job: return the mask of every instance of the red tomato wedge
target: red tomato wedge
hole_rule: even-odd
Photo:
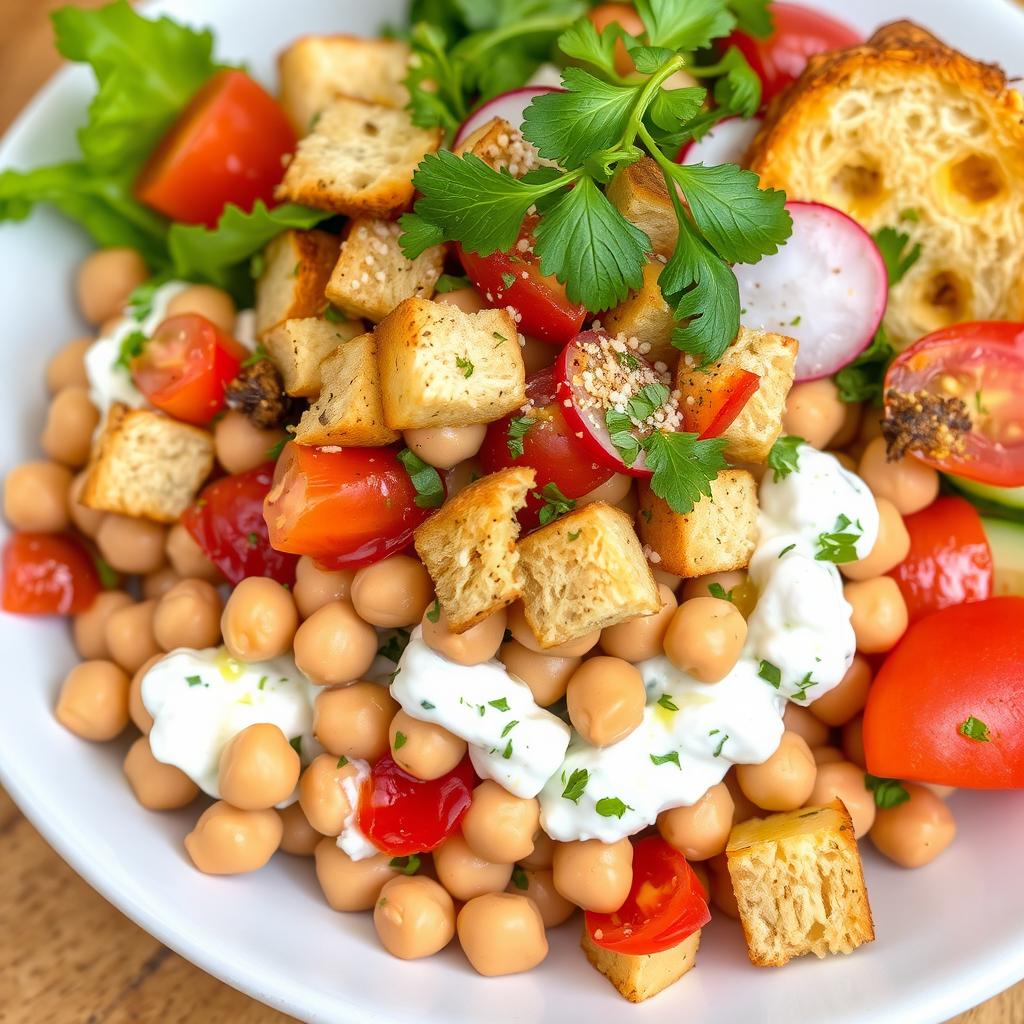
[[[1016,487],[1024,484],[1024,322],[984,321],[954,325],[923,337],[898,355],[891,365],[885,378],[885,391],[908,393],[927,391],[946,397],[961,397],[973,422],[964,453],[937,460],[915,450],[915,456],[940,470],[995,486]]]
[[[269,462],[246,472],[222,478],[210,484],[202,491],[198,500],[182,517],[182,523],[210,560],[214,562],[233,586],[249,576],[268,577],[289,585],[294,582],[297,557],[274,549],[271,545],[263,513],[264,502],[274,478],[274,464]]]
[[[101,588],[95,564],[84,546],[73,536],[63,534],[15,533],[7,540],[3,550],[3,610],[14,613],[33,615],[74,615],[86,611],[92,604]]]
[[[863,735],[868,772],[878,776],[975,789],[1024,789],[1024,597],[1008,596],[945,608],[912,624],[873,679],[864,716]]]
[[[134,188],[139,200],[176,221],[215,226],[225,206],[231,203],[248,212],[258,199],[273,206],[273,191],[284,175],[284,157],[293,152],[297,141],[293,130],[278,103],[258,84],[243,71],[228,69],[217,73],[199,90],[146,163]]]
[[[993,558],[979,515],[974,507],[962,497],[941,497],[928,507],[904,518],[911,542],[910,550],[905,560],[889,573],[897,582],[906,602],[911,622],[940,609],[953,605],[984,600],[991,596],[993,576]]]
[[[452,772],[431,781],[420,780],[402,770],[388,754],[374,763],[360,793],[358,816],[358,826],[371,842],[381,850],[394,856],[404,856],[433,850],[457,829],[471,802],[472,792],[477,779],[467,755]]]
[[[131,361],[131,371],[134,383],[151,404],[177,419],[200,426],[206,426],[224,406],[225,389],[237,374],[248,353],[242,345],[200,314],[182,314],[163,321],[145,345],[141,354]]]
[[[416,505],[417,491],[393,448],[367,448],[327,449],[288,443],[279,457],[272,490],[265,501],[264,514],[275,549],[309,556],[330,569],[353,569],[371,564],[410,545],[414,531],[434,510]]]
[[[682,431],[698,434],[701,439],[718,437],[732,424],[747,402],[756,391],[760,383],[760,376],[741,368],[736,368],[729,375],[718,380],[716,389],[711,396],[691,406],[684,402],[679,403],[683,417]]]
[[[617,911],[609,914],[585,912],[587,931],[595,943],[603,948],[633,955],[653,954],[674,947],[708,923],[711,917],[703,887],[684,856],[659,836],[650,836],[634,843],[632,886],[625,902]]]

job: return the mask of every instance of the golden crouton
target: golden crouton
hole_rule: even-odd
[[[326,288],[327,297],[340,309],[349,315],[379,322],[400,303],[410,297],[431,298],[443,268],[444,246],[430,247],[414,260],[410,261],[404,255],[398,243],[402,230],[396,222],[369,218],[361,218],[352,222],[348,235],[342,243],[339,258]]]
[[[270,242],[264,251],[264,266],[256,285],[255,329],[258,338],[263,339],[268,332],[285,320],[319,315],[327,304],[324,292],[332,270],[338,258],[339,240],[336,236],[317,230],[287,230]]]
[[[476,481],[447,501],[438,512],[415,531],[415,547],[435,584],[435,590],[452,632],[460,633],[517,600],[523,592],[516,541],[520,529],[516,514],[525,505],[528,491],[535,483],[535,470],[525,467],[506,469]]]
[[[611,335],[623,334],[628,338],[636,338],[642,345],[650,345],[650,350],[641,352],[649,362],[664,362],[670,369],[675,367],[681,351],[672,345],[672,332],[676,324],[671,307],[665,300],[658,284],[658,278],[664,267],[664,263],[653,259],[644,266],[643,283],[640,289],[631,293],[618,305],[601,315],[602,326]]]
[[[286,393],[295,397],[313,398],[321,392],[321,363],[343,343],[359,336],[365,331],[361,320],[347,320],[334,322],[314,317],[285,320],[264,336],[263,343],[271,360],[279,370]]]
[[[277,198],[351,216],[391,217],[410,205],[414,194],[412,174],[425,155],[438,149],[443,137],[442,128],[423,129],[414,125],[408,112],[350,99],[339,99],[322,112],[312,133],[302,139],[276,192]]]
[[[313,129],[315,116],[338,99],[349,98],[396,108],[404,107],[408,100],[408,93],[403,83],[408,69],[409,49],[405,43],[397,40],[363,38],[349,35],[302,36],[281,53],[279,60],[280,103],[300,138]]]
[[[81,495],[81,502],[89,508],[167,523],[176,522],[191,503],[212,469],[214,458],[213,438],[209,432],[147,409],[133,409],[116,402],[110,409],[101,434],[97,441]]]
[[[645,233],[650,239],[653,253],[666,257],[672,256],[677,242],[679,227],[675,212],[663,175],[656,162],[651,157],[645,157],[616,171],[608,185],[606,192],[608,198],[624,217]]]
[[[321,364],[321,390],[318,400],[303,414],[295,434],[295,441],[300,444],[371,447],[388,445],[399,439],[399,434],[385,427],[380,395],[379,374],[373,333],[366,333],[357,338],[341,343],[332,355],[328,356]]]
[[[703,496],[687,515],[678,514],[645,483],[640,486],[639,534],[643,542],[651,550],[655,568],[684,577],[693,577],[743,568],[748,565],[756,543],[758,506],[756,483],[752,475],[745,470],[723,469],[711,483],[712,497]]]
[[[792,958],[813,952],[819,959],[830,953],[848,953],[874,938],[874,927],[851,817],[838,798],[827,805],[788,812],[734,825],[725,854],[751,962],[758,966],[782,966]]]
[[[761,377],[759,385],[733,422],[721,435],[727,439],[726,455],[731,459],[749,463],[764,463],[775,441],[782,432],[782,419],[788,394],[793,384],[798,345],[794,339],[771,332],[742,328],[718,362],[705,367],[698,367],[691,356],[684,355],[677,364],[676,385],[682,396],[680,401],[696,408],[713,399],[719,386],[737,369],[747,370]]]
[[[506,170],[512,177],[520,178],[541,162],[535,147],[524,138],[520,130],[507,121],[496,117],[483,125],[467,137],[455,150],[456,155],[473,154],[496,170]]]
[[[588,930],[584,925],[581,946],[589,962],[613,984],[620,994],[633,1003],[639,1003],[656,995],[675,982],[694,967],[701,934],[698,930],[674,947],[655,954],[635,955],[609,950],[599,946],[591,939]]]
[[[603,502],[594,502],[574,511],[532,533],[518,543],[523,577],[523,608],[527,622],[543,648],[552,647],[619,622],[659,611],[662,598],[628,514]]]
[[[413,298],[404,301],[380,323],[376,331],[386,423],[393,429],[470,425],[490,422],[521,406],[525,400],[525,369],[515,322],[505,309],[486,309],[474,314],[466,314],[453,305]]]

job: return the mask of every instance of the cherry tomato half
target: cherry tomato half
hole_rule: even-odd
[[[273,483],[275,466],[269,462],[246,472],[225,477],[208,485],[201,493],[196,503],[183,514],[182,523],[210,560],[214,562],[233,586],[249,576],[268,577],[289,585],[294,582],[297,556],[273,549],[263,515],[264,501]]]
[[[1024,484],[1024,323],[982,321],[954,325],[925,336],[896,356],[885,377],[885,393],[928,391],[947,397],[961,397],[973,422],[972,431],[965,436],[965,453],[938,460],[916,450],[913,455],[940,470],[995,486],[1016,487]]]
[[[283,178],[285,156],[295,151],[296,135],[280,107],[266,91],[243,71],[228,69],[217,73],[199,90],[146,163],[135,186],[135,194],[141,201],[174,220],[214,227],[228,202],[248,212],[258,199],[272,206],[274,188]]]
[[[1024,730],[1021,726],[1024,688],[1024,597],[1007,596],[948,607],[913,623],[873,679],[864,716],[863,735],[868,772],[879,776],[976,789],[1024,789]]]
[[[81,613],[90,607],[101,588],[95,564],[87,551],[77,539],[70,535],[38,533],[15,533],[6,542],[3,552],[3,587],[2,606],[5,611],[31,615],[72,615]]]
[[[457,829],[471,802],[473,789],[477,779],[467,755],[450,773],[431,781],[420,780],[402,770],[388,754],[373,764],[368,778],[364,781],[360,796],[358,818],[359,827],[369,840],[381,850],[394,856],[404,856],[433,850]]]
[[[683,401],[679,405],[683,415],[682,430],[698,434],[701,439],[718,437],[732,424],[759,386],[761,378],[750,371],[736,367],[729,374],[717,374],[715,388],[712,394],[702,398],[692,406]]]
[[[703,887],[684,856],[659,836],[650,836],[634,843],[632,886],[625,902],[618,910],[609,914],[586,912],[585,919],[589,935],[595,943],[603,948],[633,955],[653,954],[674,947],[709,922],[711,917]]]

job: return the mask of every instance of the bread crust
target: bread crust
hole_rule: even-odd
[[[588,960],[594,968],[604,975],[626,999],[635,1004],[649,999],[677,981],[694,967],[701,934],[699,929],[674,947],[655,954],[635,955],[613,951],[599,946],[591,939],[587,928],[584,924],[581,946]]]
[[[321,391],[321,363],[344,342],[360,336],[364,331],[362,320],[349,320],[336,323],[316,317],[290,319],[283,321],[265,335],[263,341],[270,358],[280,373],[286,393],[294,397],[315,398]]]

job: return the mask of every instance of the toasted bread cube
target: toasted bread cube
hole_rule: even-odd
[[[603,502],[594,502],[574,511],[528,535],[518,545],[524,580],[523,607],[526,619],[542,647],[552,647],[622,621],[659,611],[662,598],[628,514]]]
[[[435,584],[435,590],[452,632],[460,633],[517,600],[522,595],[522,581],[516,542],[519,532],[518,511],[525,505],[528,491],[535,483],[534,469],[525,467],[506,469],[477,480],[445,503],[438,512],[415,530],[415,547]]]
[[[445,251],[443,246],[430,247],[412,262],[405,257],[398,243],[402,230],[396,222],[369,218],[360,218],[352,223],[348,234],[341,246],[340,255],[326,288],[327,298],[346,314],[378,322],[404,300],[411,297],[430,299],[443,268]]]
[[[713,398],[718,387],[739,367],[760,376],[760,384],[733,422],[722,434],[728,440],[726,455],[735,460],[757,464],[765,462],[774,443],[782,431],[782,419],[788,394],[793,384],[798,345],[795,339],[770,332],[741,327],[739,332],[720,360],[710,366],[698,368],[691,357],[683,356],[677,365],[676,384],[682,395],[681,401],[688,402],[692,397],[697,407]]]
[[[597,945],[590,936],[588,929],[584,925],[581,946],[592,966],[606,977],[628,1001],[638,1003],[653,997],[678,980],[694,967],[701,934],[698,930],[674,947],[655,954],[634,955],[606,949]]]
[[[721,471],[711,483],[712,497],[703,496],[687,515],[678,514],[644,482],[640,488],[639,534],[644,544],[650,549],[657,568],[682,577],[692,577],[744,568],[748,564],[756,543],[758,504],[756,481],[746,470],[729,469]]]
[[[321,390],[318,400],[303,414],[295,434],[296,442],[309,445],[333,445],[367,447],[385,446],[399,439],[399,434],[385,427],[380,394],[378,365],[373,333],[367,333],[343,343],[321,363]]]
[[[408,112],[350,99],[339,99],[322,112],[312,133],[302,139],[276,192],[277,198],[351,216],[391,217],[410,205],[414,193],[412,174],[425,155],[438,149],[443,137],[442,128],[424,129],[414,125]]]
[[[339,34],[301,37],[284,50],[279,59],[280,103],[300,138],[313,129],[315,116],[340,98],[349,98],[396,108],[404,107],[408,100],[408,93],[403,83],[408,70],[409,47],[399,40],[375,39]]]
[[[873,922],[852,822],[844,804],[838,798],[827,805],[756,818],[733,827],[725,854],[751,962],[758,966],[782,966],[792,958],[812,953],[821,958],[830,953],[848,953],[874,938]]]
[[[649,351],[643,353],[646,359],[652,363],[660,361],[673,369],[681,352],[672,345],[672,332],[676,324],[671,307],[665,300],[658,282],[659,275],[664,268],[664,263],[653,259],[645,265],[643,283],[640,289],[629,294],[625,300],[603,314],[601,318],[603,327],[609,334],[616,335],[621,334],[650,346]]]
[[[469,153],[478,157],[495,170],[506,170],[512,177],[520,178],[542,162],[535,147],[524,138],[520,130],[504,119],[496,117],[483,125],[467,137],[455,150],[457,156]]]
[[[96,443],[80,499],[89,508],[167,523],[175,523],[192,502],[213,467],[214,448],[212,435],[207,431],[147,409],[133,409],[116,402],[110,409],[101,434]]]
[[[256,285],[256,334],[261,341],[268,332],[285,320],[319,315],[327,304],[325,289],[339,252],[339,240],[336,236],[317,230],[287,230],[271,241],[264,251],[264,266]]]
[[[340,345],[362,335],[365,329],[361,320],[349,320],[334,322],[314,317],[287,319],[264,336],[263,343],[271,360],[279,370],[286,393],[294,397],[315,398],[321,392],[321,365],[324,359],[336,351]]]
[[[486,309],[474,314],[466,314],[453,305],[413,298],[404,301],[380,323],[376,331],[386,423],[393,429],[472,425],[491,422],[521,406],[525,400],[525,368],[515,322],[505,309]]]
[[[662,174],[656,162],[651,157],[645,157],[618,170],[613,176],[606,190],[607,197],[626,219],[642,230],[651,240],[652,252],[667,258],[674,252],[678,238],[678,223],[673,205]]]

